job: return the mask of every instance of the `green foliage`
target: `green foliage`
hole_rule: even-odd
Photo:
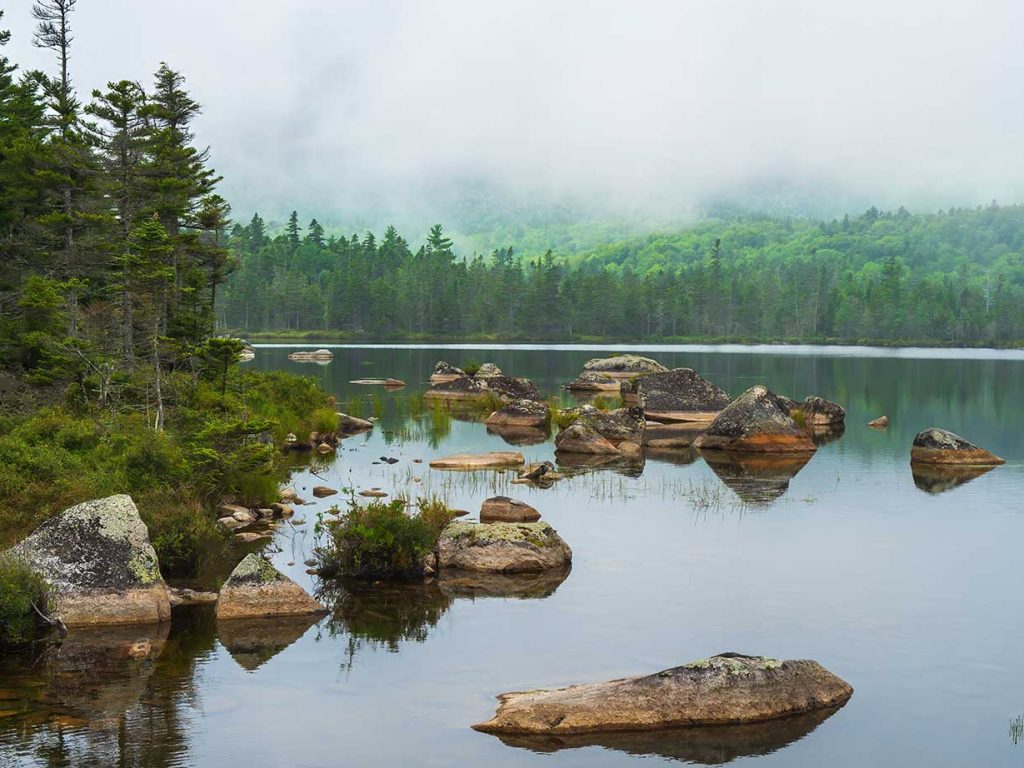
[[[9,556],[0,555],[0,648],[6,645],[15,645],[29,640],[39,627],[40,621],[33,604],[44,612],[47,606],[45,582],[33,572],[19,559]]]
[[[406,503],[400,498],[389,502],[373,501],[364,505],[353,503],[336,526],[332,527],[329,544],[316,550],[321,574],[327,577],[342,575],[360,578],[408,578],[422,574],[422,563],[425,555],[434,549],[440,532],[452,516],[445,506],[437,500],[423,502],[419,513],[411,515],[406,513]]]
[[[463,371],[470,376],[475,376],[479,371],[482,365],[476,360],[472,358],[465,362],[462,366]]]

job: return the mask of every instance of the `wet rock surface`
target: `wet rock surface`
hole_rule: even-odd
[[[170,616],[169,592],[160,572],[156,553],[150,543],[148,532],[131,497],[123,494],[78,504],[64,511],[42,524],[34,533],[10,550],[11,554],[22,559],[52,586],[53,613],[70,626],[154,623],[168,620]]]
[[[940,428],[930,428],[917,434],[913,442],[911,453],[911,462],[931,464],[951,464],[989,466],[994,466],[1006,463],[1003,459],[982,448],[975,445],[959,435]]]
[[[499,734],[573,734],[603,732],[646,731],[682,726],[716,726],[763,722],[838,706],[846,702],[854,692],[851,686],[812,660],[781,660],[730,653],[722,654],[650,675],[557,689],[500,694],[499,707],[493,719],[473,726],[477,730]]]
[[[791,416],[788,404],[764,386],[758,385],[747,390],[721,411],[704,433],[694,442],[694,446],[702,450],[713,449],[752,452],[787,453],[812,452],[816,449],[809,435],[797,425]]]

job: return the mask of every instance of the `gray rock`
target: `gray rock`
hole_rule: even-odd
[[[550,417],[550,409],[547,403],[543,401],[524,399],[517,399],[490,414],[485,421],[486,425],[493,427],[546,427]]]
[[[810,426],[833,426],[845,423],[845,410],[841,405],[817,396],[807,396],[800,407],[804,415],[806,424]]]
[[[694,446],[700,449],[722,449],[740,452],[792,453],[814,452],[815,446],[809,435],[794,422],[787,406],[777,395],[760,384],[750,388],[720,412],[704,433],[695,440]]]
[[[534,572],[563,567],[571,562],[572,552],[564,540],[546,522],[522,523],[478,523],[452,522],[444,529],[439,538],[437,549],[439,570],[452,568],[475,571],[514,573],[519,572]]]
[[[947,430],[936,428],[930,428],[916,435],[911,452],[911,461],[918,463],[974,465],[979,466],[992,466],[1004,464],[1004,460],[988,451],[977,446],[960,436]]]
[[[622,383],[623,396],[636,398],[642,405],[647,416],[652,419],[662,421],[710,421],[730,403],[731,399],[727,393],[716,385],[700,376],[690,368],[678,368],[668,371],[643,375]]]
[[[296,583],[282,574],[271,564],[258,554],[250,553],[236,567],[222,588],[217,602],[216,615],[218,620],[321,613],[326,610]]]
[[[596,372],[605,374],[609,376],[627,378],[641,374],[666,372],[667,368],[653,359],[631,354],[626,354],[603,358],[597,358],[587,361],[584,365],[584,372]]]

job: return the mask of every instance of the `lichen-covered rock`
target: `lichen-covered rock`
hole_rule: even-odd
[[[325,611],[324,607],[310,596],[302,587],[282,574],[264,558],[251,552],[236,567],[222,588],[217,602],[216,613],[218,620],[229,619],[311,614]]]
[[[444,361],[438,361],[435,365],[433,373],[430,378],[430,383],[435,384],[449,382],[459,378],[466,377],[466,373],[462,370]]]
[[[850,685],[811,660],[780,660],[729,653],[722,654],[650,675],[558,689],[500,694],[498,711],[492,720],[472,726],[476,730],[499,734],[573,734],[612,731],[640,731],[682,726],[714,726],[761,722],[841,705],[854,693]]]
[[[642,404],[647,418],[659,421],[710,421],[731,402],[729,395],[718,386],[703,378],[690,368],[677,368],[668,371],[643,375],[622,383],[623,395],[629,399],[634,397]]]
[[[498,469],[522,467],[525,462],[523,454],[518,452],[490,452],[482,454],[461,454],[438,458],[430,461],[429,466],[435,469],[471,470],[476,469]]]
[[[639,374],[656,373],[664,372],[669,369],[652,359],[632,354],[626,354],[602,358],[591,359],[584,364],[584,372],[594,372],[601,373],[614,378],[630,378]]]
[[[555,439],[556,452],[569,454],[620,455],[619,451],[614,444],[589,427],[577,421],[559,433]]]
[[[809,435],[794,422],[787,407],[776,394],[760,384],[749,389],[724,408],[693,445],[700,449],[721,449],[742,452],[759,452],[788,453],[813,452],[816,448]]]
[[[524,399],[516,399],[488,416],[484,423],[489,426],[496,427],[524,427],[541,428],[547,426],[550,416],[550,409],[547,403],[543,401]]]
[[[536,509],[524,502],[505,496],[496,496],[487,499],[482,503],[479,517],[482,523],[499,522],[517,523],[522,522],[534,522],[540,519],[541,515]]]
[[[566,390],[586,392],[606,392],[619,394],[622,380],[602,372],[592,371],[583,371],[576,379],[565,386]]]
[[[10,550],[11,554],[22,559],[48,582],[52,589],[53,613],[69,626],[80,626],[155,623],[170,620],[169,592],[160,572],[156,553],[150,543],[148,532],[131,497],[126,494],[86,502],[70,508],[43,523],[34,533]]]
[[[1004,464],[1004,460],[988,451],[947,430],[936,428],[930,428],[916,435],[911,452],[911,461],[916,463],[972,465],[981,466],[994,466]]]
[[[496,364],[489,362],[480,365],[478,369],[474,375],[477,377],[491,377],[503,375],[501,369]]]
[[[841,405],[817,396],[807,396],[799,408],[804,413],[805,423],[809,426],[833,426],[843,424],[845,420],[845,410]]]
[[[547,522],[519,523],[480,523],[452,522],[441,532],[437,547],[439,569],[453,568],[474,571],[513,573],[518,572],[534,572],[563,567],[571,562],[572,551],[564,541]]]

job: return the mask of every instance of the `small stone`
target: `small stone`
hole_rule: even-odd
[[[388,496],[388,493],[375,489],[369,489],[358,492],[360,493],[357,494],[363,497],[376,498],[383,498]]]
[[[534,522],[540,519],[541,515],[535,508],[521,501],[504,496],[496,496],[485,500],[482,504],[479,517],[482,523],[501,522],[517,523],[522,522]]]
[[[889,425],[889,419],[887,415],[883,415],[868,422],[868,426],[873,428],[880,429],[886,429]]]
[[[339,493],[336,489],[321,485],[319,486],[315,486],[312,490],[313,495],[318,498],[322,498]]]
[[[322,443],[317,446],[318,453],[323,454],[328,454],[334,452],[334,447],[326,443]]]

